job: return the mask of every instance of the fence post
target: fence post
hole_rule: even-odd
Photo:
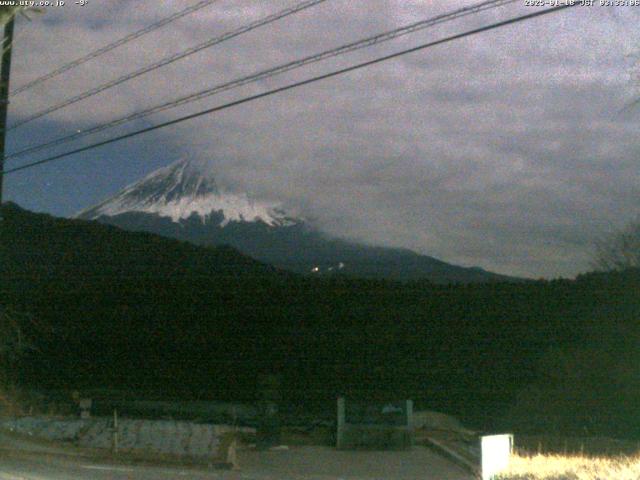
[[[113,418],[113,453],[116,454],[118,453],[118,419],[117,410],[114,409]]]
[[[413,428],[414,424],[413,419],[413,400],[406,400],[407,430],[409,437],[409,447],[411,448],[413,445],[413,439],[414,433]]]
[[[343,441],[345,422],[345,401],[344,397],[339,397],[337,400],[337,448],[340,449],[343,447]]]

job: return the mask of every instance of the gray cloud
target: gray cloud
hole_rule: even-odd
[[[640,191],[638,162],[640,113],[617,113],[637,92],[633,83],[633,52],[640,50],[640,8],[579,8],[459,41],[177,126],[136,144],[150,170],[159,166],[153,161],[167,152],[209,160],[222,184],[266,198],[279,199],[335,234],[373,243],[406,247],[458,264],[478,266],[504,273],[537,277],[571,276],[586,270],[594,239],[637,216]],[[459,1],[436,5],[428,1],[374,0],[363,2],[330,0],[327,4],[216,47],[51,116],[60,130],[93,124],[292,59],[471,3]],[[117,50],[19,99],[12,107],[14,116],[25,115],[73,94],[292,3],[288,2],[252,2],[241,8],[237,1],[225,0],[173,26]],[[133,2],[127,7],[53,9],[23,29],[16,51],[15,86],[183,7],[181,2],[162,2],[143,9]],[[383,45],[224,94],[154,117],[154,122],[167,119],[479,25],[532,10],[517,5],[444,25]],[[87,181],[79,195],[93,201],[112,193],[134,179],[121,174],[113,183]],[[58,48],[43,47],[53,40]],[[119,145],[125,152],[132,144]]]

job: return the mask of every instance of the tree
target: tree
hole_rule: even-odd
[[[615,270],[623,270],[631,268],[640,268],[640,216],[624,228],[596,242],[596,248],[593,265],[596,269],[608,271]]]
[[[25,322],[31,322],[29,317],[23,314],[19,314],[5,307],[0,306],[0,387],[16,382],[15,374],[18,362],[20,358],[32,349],[32,345],[25,337],[22,325]]]
[[[2,6],[0,9],[0,25],[4,25],[10,21],[20,10],[25,7],[9,6]]]
[[[14,18],[21,13],[26,15],[26,11],[33,11],[40,12],[41,10],[36,8],[21,6],[0,6],[0,27],[6,25],[10,20]]]
[[[15,414],[22,411],[18,383],[19,377],[18,373],[20,360],[34,347],[26,338],[23,330],[23,324],[32,323],[29,315],[19,313],[5,306],[0,305],[0,415]]]

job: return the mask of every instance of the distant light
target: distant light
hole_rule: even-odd
[[[342,262],[339,262],[338,267],[339,269],[343,269],[345,266],[346,265]]]
[[[313,267],[311,271],[315,273],[319,272],[320,268],[319,270],[319,267],[315,266],[317,267]]]

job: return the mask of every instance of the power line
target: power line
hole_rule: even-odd
[[[125,36],[118,40],[100,48],[84,56],[70,62],[11,91],[11,95],[16,95],[57,76],[93,59],[116,48],[164,26],[189,14],[204,8],[219,0],[203,0],[189,7],[131,34]]]
[[[486,1],[423,20],[389,31],[382,33],[290,62],[218,85],[193,94],[188,95],[154,107],[119,118],[103,124],[12,153],[7,159],[18,157],[22,156],[65,143],[157,113],[203,99],[207,97],[281,74],[317,62],[378,44],[442,23],[466,16],[514,3],[520,0],[492,0]]]
[[[457,34],[381,57],[328,73],[314,77],[248,97],[159,124],[154,126],[132,132],[87,146],[7,170],[3,171],[5,175],[30,168],[103,146],[189,120],[223,110],[259,99],[350,72],[402,56],[459,39],[545,15],[578,5],[579,3],[575,2],[516,17]]]
[[[203,50],[231,39],[253,30],[309,8],[324,2],[328,0],[305,0],[305,1],[253,22],[234,30],[166,58],[128,74],[84,92],[60,103],[36,113],[14,124],[7,129],[11,130],[63,108],[88,98],[125,82],[194,54]]]

